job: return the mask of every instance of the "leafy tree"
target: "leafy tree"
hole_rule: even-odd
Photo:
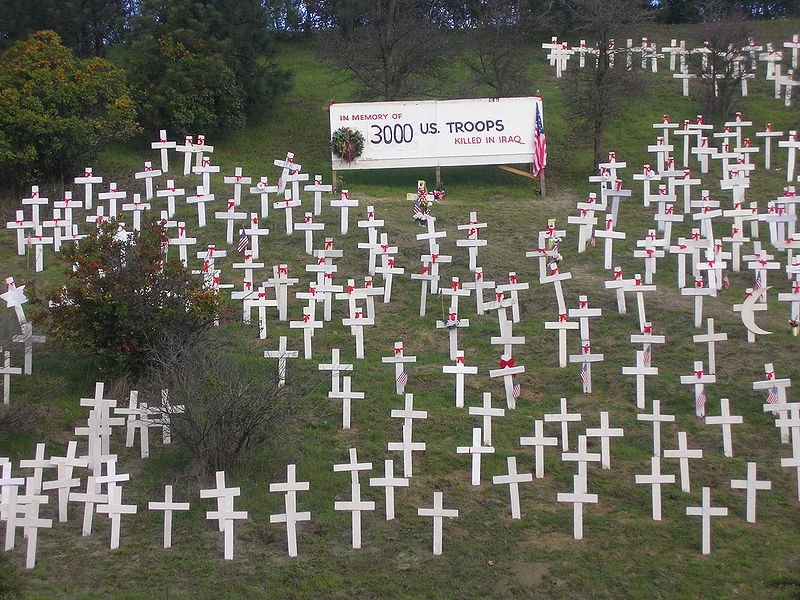
[[[360,98],[367,99],[396,100],[426,95],[434,89],[451,53],[451,46],[438,29],[443,13],[425,0],[345,0],[337,4],[333,19],[337,26],[324,32],[320,37],[325,59],[331,66],[356,82]]]
[[[593,146],[593,170],[603,157],[603,136],[607,126],[620,112],[625,100],[642,84],[635,70],[636,60],[629,68],[624,55],[610,43],[618,32],[625,31],[630,35],[631,28],[646,22],[652,14],[637,0],[567,0],[574,20],[580,29],[586,32],[587,40],[598,48],[597,57],[588,57],[583,68],[573,65],[568,69],[565,77],[569,107],[573,115],[576,128],[587,128],[592,132]]]
[[[0,180],[20,183],[42,176],[56,176],[83,167],[106,142],[130,136],[138,131],[134,105],[126,86],[124,72],[102,58],[77,59],[70,50],[62,45],[58,35],[51,31],[40,31],[25,41],[17,43],[0,56]]]
[[[290,74],[269,61],[275,50],[267,13],[259,0],[242,0],[235,2],[220,0],[142,0],[138,16],[133,19],[131,32],[133,61],[130,69],[136,86],[141,92],[143,113],[147,118],[146,126],[153,129],[166,126],[180,129],[175,133],[204,132],[242,124],[245,118],[262,116],[271,110],[290,85]]]
[[[67,259],[74,267],[63,272],[66,280],[62,288],[49,295],[50,308],[39,317],[52,335],[72,346],[96,357],[101,368],[113,376],[140,374],[148,365],[149,356],[152,350],[207,328],[220,307],[220,301],[213,291],[204,288],[200,277],[192,274],[176,259],[165,260],[161,250],[164,231],[160,223],[151,221],[129,237],[118,235],[116,221],[108,221],[73,247],[65,250]]]

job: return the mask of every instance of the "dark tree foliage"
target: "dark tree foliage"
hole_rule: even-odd
[[[118,235],[116,221],[106,221],[93,233],[64,251],[71,268],[64,271],[65,282],[62,288],[49,295],[50,308],[38,317],[53,336],[97,359],[101,369],[111,376],[138,375],[149,366],[149,358],[152,351],[209,327],[221,304],[215,292],[204,288],[200,277],[192,274],[176,259],[165,260],[160,247],[165,234],[159,222],[152,220],[128,238]]]
[[[104,56],[108,45],[119,42],[124,39],[127,25],[136,3],[128,0],[3,0],[0,4],[0,47],[10,45],[14,41],[23,39],[34,32],[42,30],[54,30],[60,35],[64,43],[79,57]]]
[[[274,52],[274,44],[267,13],[259,0],[143,0],[133,21],[131,34],[133,59],[131,70],[137,88],[142,91],[142,112],[150,118],[163,119],[159,122],[147,121],[145,126],[155,129],[163,126],[180,129],[175,133],[206,132],[236,125],[246,118],[263,116],[271,110],[290,84],[290,74],[269,61]],[[222,110],[219,120],[211,118]],[[188,93],[189,98],[184,101],[180,96]],[[198,71],[208,73],[205,79]],[[231,104],[225,112],[224,103]]]

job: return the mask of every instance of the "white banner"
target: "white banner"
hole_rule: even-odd
[[[365,137],[363,153],[350,163],[332,154],[332,170],[473,165],[533,163],[536,104],[542,110],[540,97],[521,98],[471,99],[439,101],[355,103],[331,104],[330,109],[331,134],[343,127],[358,130]]]

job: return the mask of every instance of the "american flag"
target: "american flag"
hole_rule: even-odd
[[[652,351],[652,344],[647,344],[644,349],[643,358],[644,365],[648,367],[651,365]]]
[[[585,387],[589,385],[589,374],[588,363],[583,363],[580,372],[580,376],[583,386]]]
[[[408,381],[408,371],[404,368],[400,374],[398,376],[396,381],[402,386],[406,385]]]
[[[546,138],[541,116],[540,103],[536,102],[535,127],[533,139],[534,152],[532,173],[535,177],[539,177],[547,165],[547,149]]]
[[[706,403],[707,399],[706,394],[704,388],[702,385],[696,399],[696,403],[697,407],[703,407]]]
[[[244,229],[242,229],[240,235],[237,247],[238,252],[243,253],[249,248],[250,243],[250,239],[245,233]]]
[[[515,399],[520,397],[521,393],[521,385],[518,379],[517,378],[513,378],[514,384],[513,382],[512,397]]]
[[[422,203],[423,195],[419,194],[412,209],[412,215],[415,219],[419,215],[425,214],[422,208]]]
[[[778,390],[777,386],[773,385],[770,389],[768,393],[767,399],[767,403],[771,404],[775,404],[779,402],[780,398],[779,397]]]
[[[756,291],[762,289],[763,287],[762,275],[761,270],[758,270],[757,273],[754,285],[754,291]]]

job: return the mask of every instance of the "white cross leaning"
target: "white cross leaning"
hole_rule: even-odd
[[[544,448],[547,446],[558,446],[558,438],[544,435],[544,420],[534,420],[534,436],[521,436],[519,440],[520,445],[525,446],[533,446],[535,455],[535,474],[536,478],[544,478]]]
[[[287,469],[287,481],[283,483],[272,483],[269,487],[270,492],[284,493],[284,513],[270,515],[270,523],[286,523],[287,529],[287,537],[288,555],[295,558],[298,553],[297,549],[296,528],[297,522],[311,521],[311,513],[307,511],[297,512],[296,495],[298,491],[306,491],[310,489],[309,482],[296,482],[296,464],[288,464]]]
[[[393,472],[394,468],[394,463],[392,459],[387,459],[384,461],[385,467],[385,473],[384,477],[370,478],[369,483],[370,487],[383,487],[385,492],[385,516],[387,521],[395,519],[395,506],[394,487],[409,487],[409,479],[406,477],[395,477]]]
[[[186,511],[190,509],[190,505],[188,502],[180,503],[173,501],[173,485],[165,485],[164,492],[165,496],[163,502],[152,501],[148,503],[148,510],[159,510],[164,511],[163,544],[164,549],[171,548],[172,542],[172,533],[173,511]]]
[[[685,493],[690,493],[690,482],[689,459],[698,459],[703,457],[703,449],[689,449],[687,443],[687,433],[684,431],[679,431],[677,435],[678,441],[678,449],[663,450],[663,456],[666,458],[679,458],[679,470],[681,491]]]
[[[423,517],[433,517],[433,554],[438,556],[442,554],[443,520],[446,517],[451,519],[459,517],[459,513],[457,509],[443,509],[443,492],[439,491],[434,491],[433,508],[419,508],[417,512],[418,516]]]
[[[122,504],[122,486],[115,485],[109,488],[108,502],[97,507],[97,512],[107,514],[111,522],[110,545],[110,549],[117,549],[119,545],[121,518],[122,514],[136,514],[138,509],[137,505],[133,504]]]
[[[732,479],[729,486],[733,489],[742,489],[746,491],[746,521],[750,523],[755,523],[756,519],[756,510],[757,492],[760,490],[771,490],[771,481],[767,480],[758,480],[757,475],[757,462],[748,462],[746,479],[742,480]]]
[[[58,513],[60,522],[66,522],[68,517],[68,502],[70,495],[70,489],[80,486],[80,478],[72,478],[73,467],[86,468],[88,465],[88,460],[84,457],[76,457],[77,441],[71,439],[68,443],[66,455],[63,457],[52,456],[50,460],[57,468],[57,479],[43,482],[42,486],[42,490],[51,490],[56,489],[58,496]]]
[[[711,517],[718,516],[728,516],[728,511],[727,507],[713,507],[711,504],[710,487],[702,487],[702,502],[700,507],[686,507],[686,516],[701,516],[702,543],[701,550],[703,555],[710,554],[711,548]]]
[[[216,498],[218,505],[216,511],[206,511],[206,520],[218,520],[220,529],[224,535],[224,560],[233,560],[234,533],[233,526],[235,520],[243,520],[248,518],[248,511],[234,511],[234,498],[239,496],[241,492],[240,487],[225,487],[225,471],[216,471],[216,488],[200,490],[200,498]]]

